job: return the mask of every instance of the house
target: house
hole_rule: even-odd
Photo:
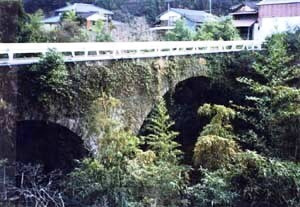
[[[258,8],[257,3],[259,2],[250,2],[246,1],[246,2],[241,3],[234,6],[230,8],[231,12],[230,14],[232,17],[234,26],[239,30],[240,36],[244,39],[248,40],[252,40],[254,37],[254,26],[256,22],[257,24],[258,18]]]
[[[283,32],[290,30],[292,30],[297,27],[300,27],[300,0],[262,0],[258,5],[258,22],[255,29],[254,34],[254,38],[258,40],[262,40],[274,33]]]
[[[158,20],[156,23],[154,28],[151,28],[152,31],[166,31],[174,28],[177,20],[183,20],[187,26],[189,28],[194,31],[196,31],[198,27],[200,27],[204,22],[211,21],[215,21],[219,18],[217,17],[204,11],[194,10],[175,8],[172,8],[158,16]]]
[[[89,29],[94,25],[96,21],[101,20],[105,21],[106,22],[113,20],[112,19],[113,12],[110,11],[96,6],[91,4],[78,3],[74,3],[74,4],[69,5],[54,11],[54,16],[44,19],[42,22],[50,27],[50,28],[60,23],[63,13],[73,11],[77,14],[76,15],[80,17],[85,20],[87,29]]]

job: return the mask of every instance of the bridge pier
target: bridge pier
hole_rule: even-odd
[[[0,159],[7,159],[11,161],[14,161],[16,157],[15,141],[16,133],[16,126],[18,114],[17,106],[18,104],[17,93],[18,95],[18,80],[17,73],[15,68],[6,67],[2,67],[0,71],[0,130]]]

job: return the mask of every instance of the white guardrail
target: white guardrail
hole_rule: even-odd
[[[245,41],[175,41],[147,42],[111,42],[97,43],[93,42],[79,43],[0,43],[0,66],[9,65],[33,64],[39,61],[41,54],[46,54],[51,49],[55,50],[63,54],[65,62],[89,61],[104,60],[129,59],[173,56],[190,55],[211,53],[234,52],[245,50],[262,50],[262,41],[255,41],[247,40]]]

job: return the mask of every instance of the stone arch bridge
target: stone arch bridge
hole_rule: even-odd
[[[163,95],[178,83],[189,78],[200,76],[207,76],[206,61],[199,55],[203,54],[229,52],[237,52],[245,50],[262,50],[262,43],[255,41],[206,41],[204,42],[153,42],[109,43],[41,43],[33,44],[29,43],[19,44],[0,44],[0,113],[1,117],[0,124],[1,129],[0,134],[1,138],[0,143],[8,139],[12,139],[17,132],[11,129],[15,128],[18,122],[31,121],[39,121],[53,123],[62,126],[81,137],[86,134],[81,117],[68,117],[61,111],[55,111],[46,115],[33,105],[27,107],[27,111],[18,111],[18,106],[23,105],[18,98],[20,89],[24,86],[18,84],[18,72],[20,68],[38,62],[41,54],[45,54],[49,49],[53,49],[63,54],[64,61],[78,64],[87,69],[95,67],[99,67],[112,68],[111,73],[121,74],[116,83],[119,86],[112,92],[113,96],[121,100],[122,104],[115,116],[126,126],[137,132],[155,103],[156,98]],[[125,64],[132,69],[126,72]],[[135,74],[134,78],[128,78],[132,72]],[[140,80],[144,81],[140,88]],[[139,70],[147,70],[147,73],[142,72]]]

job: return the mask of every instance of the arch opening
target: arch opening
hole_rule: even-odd
[[[75,166],[75,160],[82,159],[87,155],[87,151],[84,146],[83,140],[76,134],[65,127],[54,123],[42,121],[21,121],[17,123],[16,152],[16,161],[27,164],[39,164],[43,165],[45,172],[49,172],[58,169],[64,172],[68,172],[72,170]]]
[[[228,106],[231,100],[238,102],[240,101],[235,99],[239,97],[239,95],[235,94],[227,87],[223,84],[215,83],[208,77],[195,77],[184,80],[178,83],[172,91],[168,91],[164,96],[171,119],[176,122],[173,129],[181,134],[176,138],[177,142],[181,144],[181,149],[184,153],[184,164],[192,164],[193,149],[198,138],[200,133],[205,125],[209,123],[210,119],[207,117],[200,117],[197,112],[199,107],[205,103],[218,104]],[[140,130],[140,135],[146,135],[145,125],[148,123],[145,121],[142,126]],[[148,117],[151,116],[151,111],[148,115]]]

